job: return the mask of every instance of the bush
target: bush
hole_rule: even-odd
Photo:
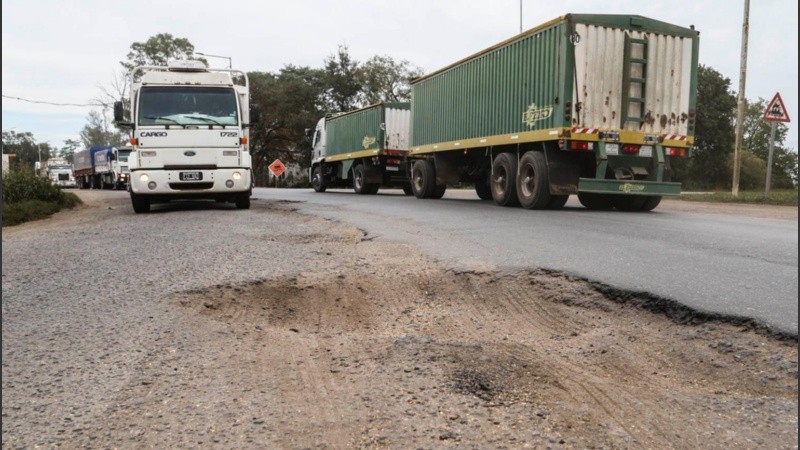
[[[25,171],[15,170],[3,175],[3,200],[2,209],[3,213],[2,226],[16,225],[20,223],[43,219],[64,208],[71,208],[83,202],[73,193],[65,193],[57,186],[52,185],[49,180],[38,177]]]

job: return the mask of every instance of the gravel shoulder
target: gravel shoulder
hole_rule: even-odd
[[[381,241],[353,227],[298,213],[289,202],[254,200],[250,211],[236,211],[232,205],[180,205],[134,216],[125,192],[77,191],[86,204],[40,222],[3,229],[2,448],[62,447],[67,448],[620,448],[709,449],[798,448],[797,336],[777,336],[746,321],[725,321],[557,273],[538,271],[508,273],[446,270],[408,246]],[[661,207],[698,207],[693,202],[665,201]]]

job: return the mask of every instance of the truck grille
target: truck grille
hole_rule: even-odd
[[[212,182],[187,182],[182,183],[169,183],[169,187],[174,190],[198,190],[211,189],[215,183]]]
[[[61,181],[68,181],[69,179],[69,174],[58,174],[58,180]]]

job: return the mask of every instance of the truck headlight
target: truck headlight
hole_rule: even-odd
[[[149,178],[147,174],[141,174],[140,177],[139,176],[141,182],[146,182],[150,179]]]
[[[234,180],[237,180],[241,179],[241,174],[238,172],[234,172],[232,176]]]

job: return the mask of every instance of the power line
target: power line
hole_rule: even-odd
[[[11,99],[23,101],[31,103],[52,105],[57,106],[76,106],[81,107],[96,106],[107,107],[110,105],[99,103],[78,104],[70,103],[59,103],[33,100],[10,96],[3,94],[2,93],[2,97]]]

